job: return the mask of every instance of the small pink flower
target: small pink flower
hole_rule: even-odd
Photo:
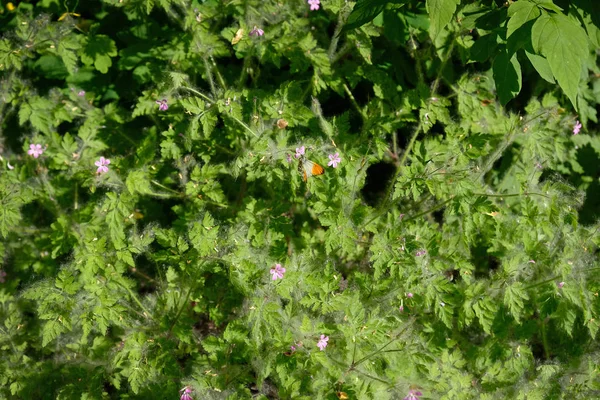
[[[108,172],[109,170],[107,166],[108,165],[112,162],[108,159],[103,158],[105,157],[100,157],[100,159],[99,160],[95,162],[95,164],[98,168],[96,173],[98,174],[102,174]]]
[[[557,282],[557,287],[560,289],[562,289],[565,284],[565,282],[559,282],[558,284]]]
[[[249,36],[262,36],[264,35],[264,31],[256,26],[254,26],[254,28],[249,32]]]
[[[412,294],[414,293],[408,292],[406,295],[407,298],[413,298],[414,295]]]
[[[164,111],[168,110],[168,106],[166,98],[161,100],[156,100],[155,103],[159,105],[159,111]]]
[[[339,162],[340,164],[341,160],[339,156],[339,153],[334,153],[336,154],[331,154],[328,156],[330,160],[328,163],[328,166],[333,166],[333,168],[336,168]]]
[[[281,264],[276,264],[275,267],[270,270],[270,274],[272,275],[272,280],[283,279],[286,269],[281,266]]]
[[[192,395],[191,397],[192,389],[188,386],[185,387],[180,390],[181,397],[180,395],[180,400],[193,400]]]
[[[45,151],[40,144],[31,144],[30,147],[29,151],[28,149],[28,154],[33,156],[33,157],[37,159],[40,155],[42,155],[44,151]]]
[[[86,96],[85,95],[85,91],[81,90],[76,94],[80,97]]]
[[[310,5],[310,9],[311,11],[320,9],[319,8],[320,2],[320,0],[308,0],[308,4]]]
[[[291,345],[290,348],[292,353],[296,351],[298,349],[293,345]]]
[[[292,161],[291,155],[290,154],[286,154],[286,159],[288,163],[291,163]]]
[[[578,119],[573,129],[573,135],[578,135],[582,127],[582,124],[581,124]]]
[[[322,352],[327,347],[328,343],[329,337],[322,334],[320,337],[320,339],[317,344],[317,346]]]
[[[419,250],[414,254],[418,257],[420,257],[426,254],[427,253],[426,250],[422,249]]]
[[[407,393],[409,394],[402,400],[420,400],[419,396],[422,396],[422,393],[419,391],[415,390],[411,390]]]
[[[300,146],[302,147],[296,148],[296,152],[295,157],[297,159],[301,157],[301,156],[305,154],[305,146]]]
[[[399,311],[402,312],[404,311],[404,307],[402,304],[399,308]]]
[[[4,283],[5,282],[5,278],[7,275],[7,274],[4,270],[0,270],[0,283]]]

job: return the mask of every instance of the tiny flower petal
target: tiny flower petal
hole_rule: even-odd
[[[37,159],[40,155],[42,155],[44,151],[45,151],[40,144],[30,144],[30,148],[27,153]]]
[[[336,168],[339,163],[341,162],[341,158],[339,157],[339,153],[334,153],[336,154],[331,154],[328,156],[330,160],[328,164],[328,166],[333,166],[333,168]]]
[[[402,312],[404,311],[404,307],[402,304],[399,308],[399,311]]]
[[[319,341],[318,341],[317,346],[322,352],[327,347],[328,343],[329,337],[322,334]]]
[[[426,254],[427,253],[426,250],[422,249],[421,249],[417,251],[416,254],[417,257],[420,257]]]
[[[281,264],[276,264],[274,268],[270,269],[270,273],[272,276],[272,280],[283,279],[286,269],[281,266]]]
[[[310,5],[310,10],[312,11],[317,10],[319,9],[320,1],[321,0],[308,0],[308,4]]]
[[[254,28],[249,32],[249,36],[262,36],[264,35],[264,31],[256,26],[254,26]]]
[[[180,400],[193,400],[192,395],[191,397],[192,389],[187,386],[180,390],[181,395]]]
[[[409,292],[406,294],[406,297],[411,298],[413,298],[414,294],[413,296],[413,293]]]
[[[81,90],[76,94],[80,97],[86,96],[85,95],[85,91]]]
[[[159,109],[160,111],[164,111],[168,110],[168,106],[166,98],[161,100],[156,100],[155,103],[159,105]]]
[[[305,146],[300,146],[302,147],[296,148],[296,151],[295,158],[299,158],[303,155],[305,154]]]
[[[573,135],[578,135],[582,127],[582,125],[577,119],[577,121],[573,129]]]
[[[110,159],[105,159],[104,157],[100,157],[100,159],[94,163],[98,167],[96,173],[99,174],[103,174],[109,171],[109,168],[106,166],[111,163]]]
[[[560,289],[562,289],[565,284],[565,282],[559,282],[558,284],[557,282],[557,287]]]

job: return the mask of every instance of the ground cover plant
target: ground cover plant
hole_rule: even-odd
[[[0,15],[0,397],[10,399],[515,399],[600,399],[599,296],[600,141],[598,135],[600,9],[594,0],[565,1],[343,0],[46,0],[2,2]]]

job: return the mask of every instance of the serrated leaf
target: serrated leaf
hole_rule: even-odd
[[[503,51],[495,58],[493,66],[493,74],[499,99],[502,105],[505,105],[520,92],[522,85],[522,77],[520,65],[515,54],[509,59],[507,51]]]
[[[554,84],[555,82],[553,74],[547,59],[542,56],[537,55],[526,51],[525,54],[536,70],[542,78],[550,83]]]
[[[577,93],[582,73],[583,63],[588,55],[588,40],[584,30],[572,20],[561,14],[544,14],[534,24],[532,30],[532,44],[536,53],[543,55],[548,61],[554,77],[573,105],[577,110]]]
[[[107,73],[109,68],[112,66],[112,62],[111,57],[117,56],[117,50],[115,42],[109,37],[105,35],[97,35],[88,37],[83,48],[81,50],[81,60],[87,65],[94,65],[95,68],[102,73]]]
[[[387,0],[358,0],[348,18],[342,32],[346,32],[350,30],[355,29],[371,21],[384,10],[388,2]]]
[[[430,16],[431,24],[429,33],[432,40],[435,40],[438,35],[448,24],[451,20],[456,10],[457,5],[460,3],[460,0],[427,0],[425,5]]]
[[[527,22],[536,18],[540,16],[541,12],[536,4],[530,2],[526,0],[520,0],[520,1],[512,3],[508,10],[508,15],[510,18],[507,25],[507,32],[506,37],[509,38],[516,30],[522,26]]]

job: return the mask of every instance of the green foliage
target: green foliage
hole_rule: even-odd
[[[357,0],[323,0],[313,12],[306,1],[99,0],[80,2],[47,0],[0,7],[0,325],[0,398],[177,398],[182,388],[190,388],[193,399],[295,398],[395,399],[419,391],[422,399],[593,398],[600,389],[598,331],[600,324],[598,261],[600,202],[600,140],[597,136],[599,15],[594,1],[521,0],[507,3],[448,0]]]

